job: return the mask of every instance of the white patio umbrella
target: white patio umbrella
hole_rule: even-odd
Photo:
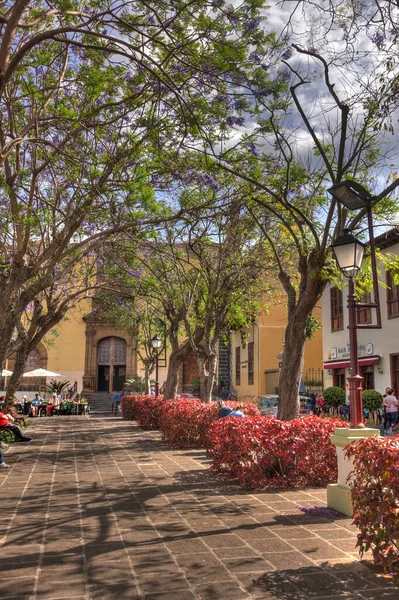
[[[46,377],[60,377],[61,375],[57,373],[46,370],[46,369],[39,368],[32,371],[27,372],[23,374],[23,377],[39,377],[37,378]],[[39,388],[39,393],[41,390],[41,383],[40,381]]]
[[[62,375],[57,373],[49,371],[45,369],[40,368],[32,371],[27,372],[23,374],[23,377],[59,377]]]
[[[12,375],[12,372],[6,369],[2,370],[1,376],[4,377],[8,377]]]

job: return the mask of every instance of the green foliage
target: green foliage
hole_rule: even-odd
[[[54,393],[59,394],[63,394],[68,393],[72,390],[72,385],[70,381],[65,380],[63,381],[58,381],[53,379],[44,387],[45,391],[52,394]]]
[[[307,318],[306,323],[306,327],[305,331],[307,340],[308,339],[312,339],[317,331],[321,329],[322,325],[319,320],[311,315],[310,314]]]
[[[361,557],[370,552],[375,563],[380,566],[387,572],[399,577],[399,557],[398,536],[399,532],[398,511],[399,483],[398,467],[399,461],[399,443],[398,438],[383,437],[369,437],[362,439],[348,446],[346,450],[347,457],[352,457],[354,467],[352,473],[351,497],[354,513],[353,517],[355,525],[360,529],[357,543]]]
[[[145,382],[143,378],[139,376],[133,378],[127,379],[125,383],[124,382],[124,387],[127,387],[129,391],[140,394],[144,393],[145,389]]]
[[[200,392],[200,382],[198,378],[193,378],[190,380],[190,384],[192,387],[193,391],[193,395],[197,396]]]
[[[362,390],[362,401],[363,407],[372,411],[376,410],[383,405],[383,399],[382,395],[378,391],[372,390]]]
[[[329,406],[338,408],[341,405],[345,404],[346,396],[345,391],[341,388],[336,386],[332,386],[325,389],[323,393],[324,402]]]

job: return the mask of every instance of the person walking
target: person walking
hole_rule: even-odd
[[[398,408],[399,404],[398,400],[394,394],[394,389],[387,387],[383,399],[383,403],[386,409],[386,417],[385,434],[388,435],[391,428],[395,426],[397,422]]]
[[[230,393],[226,387],[223,387],[220,393],[220,398],[224,401],[229,400],[230,396]]]

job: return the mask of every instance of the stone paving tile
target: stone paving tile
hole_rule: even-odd
[[[110,419],[65,417],[58,419],[35,419],[30,429],[34,440],[29,446],[15,445],[5,452],[12,469],[0,475],[0,542],[0,600],[60,600],[68,598],[75,600],[276,600],[362,600],[399,599],[399,588],[377,570],[359,561],[355,548],[357,531],[348,518],[334,519],[310,518],[299,510],[297,505],[325,505],[325,490],[286,490],[279,492],[248,493],[210,472],[204,450],[179,451],[168,448],[157,432],[143,432],[133,423]]]

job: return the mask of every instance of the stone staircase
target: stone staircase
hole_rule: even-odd
[[[97,392],[95,393],[86,393],[83,395],[87,398],[90,408],[90,416],[96,417],[101,416],[112,416],[111,409],[114,397],[115,397],[115,392],[110,393],[106,392]]]

